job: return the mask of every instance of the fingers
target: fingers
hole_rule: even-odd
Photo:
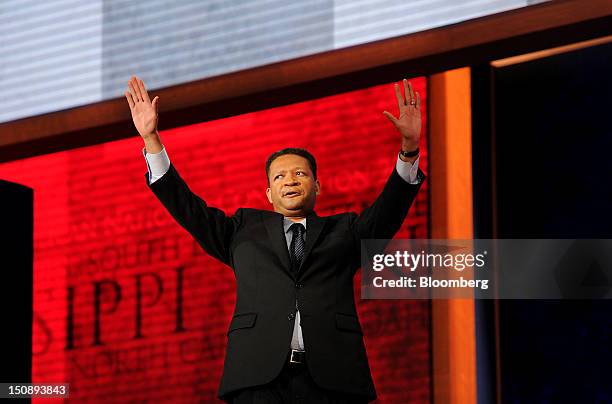
[[[132,85],[134,88],[136,92],[138,99],[138,101],[144,101],[144,97],[141,91],[139,83],[139,79],[135,76],[133,76],[132,79]]]
[[[412,91],[412,84],[408,80],[404,79],[404,92],[406,95],[406,104],[414,105],[411,103],[414,102],[414,91]]]
[[[394,86],[396,97],[398,104],[399,110],[401,111],[405,106],[406,105],[403,97],[397,83],[395,83]]]
[[[143,81],[136,76],[132,76],[128,82],[128,87],[131,98],[132,104],[130,104],[130,107],[133,107],[136,103],[140,102],[144,102],[151,103],[151,101]],[[126,99],[128,93],[126,91]],[[130,100],[128,98],[128,103]]]
[[[132,95],[130,91],[126,91],[125,94],[125,96],[128,102],[130,109],[131,109],[134,107],[135,103],[132,97]]]
[[[129,90],[135,103],[140,101],[144,101],[140,97],[139,91],[137,88],[138,86],[135,80],[135,77],[132,77],[128,82],[128,84]]]
[[[411,83],[406,79],[403,79],[404,91],[406,98],[407,104],[415,107],[419,109],[421,105],[421,101],[419,92],[417,91],[415,97],[415,92],[412,87]],[[397,91],[397,87],[396,85],[396,89]]]
[[[414,96],[411,89],[411,84],[405,79],[402,80],[403,83],[405,99],[406,99],[406,105],[411,105],[411,103],[414,99]]]
[[[416,96],[411,84],[407,79],[403,79],[404,94],[403,96],[401,92],[398,84],[396,82],[394,85],[395,92],[399,107],[400,113],[405,106],[409,105],[413,106],[420,107],[420,99],[418,93],[418,91]]]
[[[158,96],[154,97],[154,98],[152,102],[153,107],[154,107],[156,112],[158,111],[159,97]]]
[[[148,103],[151,103],[148,93],[145,88],[144,83],[141,79],[137,79],[138,87],[143,100]]]

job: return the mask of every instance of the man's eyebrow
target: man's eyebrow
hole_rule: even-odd
[[[277,176],[277,174],[286,172],[288,170],[281,169],[283,170],[278,170],[273,172],[275,176],[276,174]],[[296,170],[305,170],[305,168],[300,166],[293,168]]]

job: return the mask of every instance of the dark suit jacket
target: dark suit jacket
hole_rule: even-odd
[[[307,216],[306,251],[297,277],[293,274],[283,229],[283,215],[272,211],[239,207],[233,216],[228,216],[221,210],[207,205],[204,200],[192,193],[172,164],[167,173],[152,184],[146,183],[177,222],[189,232],[206,252],[234,270],[237,286],[236,306],[227,333],[228,338],[223,373],[217,397],[227,401],[229,393],[241,388],[269,383],[280,373],[289,351],[295,319],[297,297],[306,354],[306,363],[315,383],[326,389],[367,396],[374,401],[376,395],[354,301],[353,278],[360,265],[360,239],[374,238],[389,239],[398,231],[425,177],[422,171],[418,171],[419,184],[413,185],[402,179],[394,168],[377,200],[359,215],[351,212],[322,217],[313,212]]]

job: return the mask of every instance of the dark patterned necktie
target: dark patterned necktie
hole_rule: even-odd
[[[293,232],[293,236],[290,245],[290,250],[292,265],[292,269],[294,272],[298,272],[304,256],[305,246],[304,239],[303,235],[305,231],[305,227],[300,223],[293,223],[289,229]]]

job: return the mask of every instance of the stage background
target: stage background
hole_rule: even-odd
[[[134,138],[0,164],[0,177],[32,187],[35,194],[33,382],[69,381],[72,401],[110,401],[141,402],[168,400],[175,402],[214,401],[222,369],[227,329],[235,301],[235,281],[231,270],[204,254],[187,232],[175,222],[146,187],[142,142],[134,130]],[[239,207],[271,208],[265,196],[265,159],[271,152],[288,146],[306,147],[316,156],[322,189],[316,208],[319,215],[361,210],[375,199],[395,164],[401,138],[381,112],[385,109],[398,114],[392,83],[315,100],[165,131],[161,134],[171,160],[192,189],[212,206],[220,207],[230,215]],[[357,304],[380,403],[419,403],[431,400],[430,313],[428,301],[364,301]],[[397,237],[428,237],[428,180],[424,185]],[[420,166],[427,174],[427,95],[425,78],[411,81],[422,97],[423,127]],[[355,278],[356,300],[359,293],[360,272]]]

